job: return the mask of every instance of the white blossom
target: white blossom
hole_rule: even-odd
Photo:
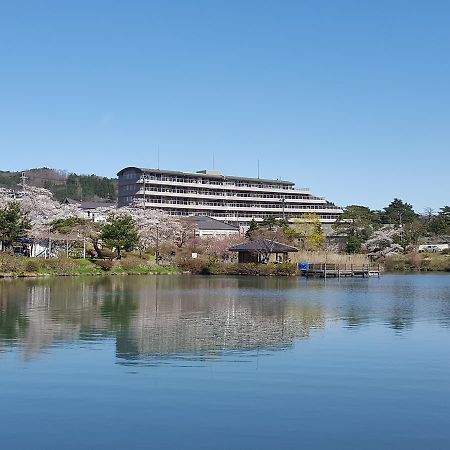
[[[400,253],[404,250],[398,243],[394,243],[394,239],[400,235],[402,231],[401,228],[397,228],[392,225],[386,225],[381,228],[373,233],[372,237],[363,244],[363,249],[368,252],[374,254],[378,256],[386,256],[390,254],[396,253]]]

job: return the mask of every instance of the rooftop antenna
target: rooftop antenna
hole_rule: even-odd
[[[260,176],[260,163],[258,158],[257,163],[257,177],[259,180]]]
[[[158,143],[157,154],[157,169],[160,170],[160,152],[159,145]]]
[[[25,189],[26,184],[26,180],[29,178],[25,175],[25,172],[22,172],[20,179],[21,179],[22,189]]]

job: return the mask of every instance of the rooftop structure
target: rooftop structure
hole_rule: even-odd
[[[314,213],[318,215],[322,223],[332,223],[343,213],[340,208],[322,198],[314,196],[308,189],[296,189],[294,183],[289,181],[242,177],[223,175],[216,171],[185,172],[127,167],[118,172],[118,207],[125,206],[135,201],[141,202],[144,207],[162,210],[172,215],[183,216],[208,216],[225,222],[246,225],[252,220],[260,221],[269,216],[280,218],[298,218],[307,213]]]
[[[78,201],[70,198],[65,198],[62,203],[75,205],[80,207],[86,214],[86,218],[94,222],[105,223],[107,218],[107,213],[101,209],[113,208],[117,207],[115,203],[107,202],[82,201]]]
[[[195,234],[200,237],[213,237],[224,236],[239,235],[240,231],[238,227],[214,219],[207,216],[194,216],[187,218],[192,222],[195,229]]]

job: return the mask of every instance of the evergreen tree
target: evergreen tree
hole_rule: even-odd
[[[130,215],[122,214],[124,215],[111,216],[108,218],[108,222],[104,225],[101,235],[101,239],[105,242],[108,247],[116,249],[117,254],[117,258],[120,258],[122,249],[126,251],[131,251],[136,247],[139,241],[139,238],[134,221]]]
[[[450,206],[444,206],[440,211],[437,216],[434,216],[431,220],[428,226],[428,230],[433,234],[438,235],[450,235]]]
[[[401,225],[413,222],[417,218],[417,214],[415,213],[411,204],[405,203],[402,200],[395,198],[384,210],[381,214],[381,218],[384,224],[388,224]]]
[[[270,230],[274,230],[273,229],[277,224],[277,220],[275,216],[271,215],[264,217],[263,221],[261,222],[261,226],[266,227]]]
[[[258,225],[254,218],[253,217],[250,223],[249,227],[245,234],[245,236],[249,239],[251,239],[252,235],[252,233],[258,229]]]
[[[22,213],[18,202],[12,202],[0,210],[0,238],[3,248],[9,248],[19,237],[24,237],[27,231],[31,229],[31,223]]]
[[[348,253],[356,253],[360,251],[363,243],[369,239],[372,234],[374,229],[378,226],[378,219],[376,213],[365,206],[355,205],[350,205],[345,208],[343,213],[333,226],[334,230],[337,232],[347,236],[346,245],[346,249]]]

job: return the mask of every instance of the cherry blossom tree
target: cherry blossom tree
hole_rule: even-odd
[[[21,211],[31,224],[31,229],[28,233],[30,237],[39,238],[47,238],[51,230],[51,223],[56,220],[71,217],[83,217],[83,211],[76,205],[63,204],[53,198],[52,193],[47,189],[30,186],[25,186],[19,191],[15,191],[3,189],[0,190],[0,206],[4,206],[15,201],[20,205]]]
[[[374,232],[370,239],[367,240],[363,245],[363,250],[376,256],[386,256],[390,254],[399,253],[403,251],[403,247],[395,242],[401,234],[402,230],[399,228],[392,225],[386,225],[379,229]]]

